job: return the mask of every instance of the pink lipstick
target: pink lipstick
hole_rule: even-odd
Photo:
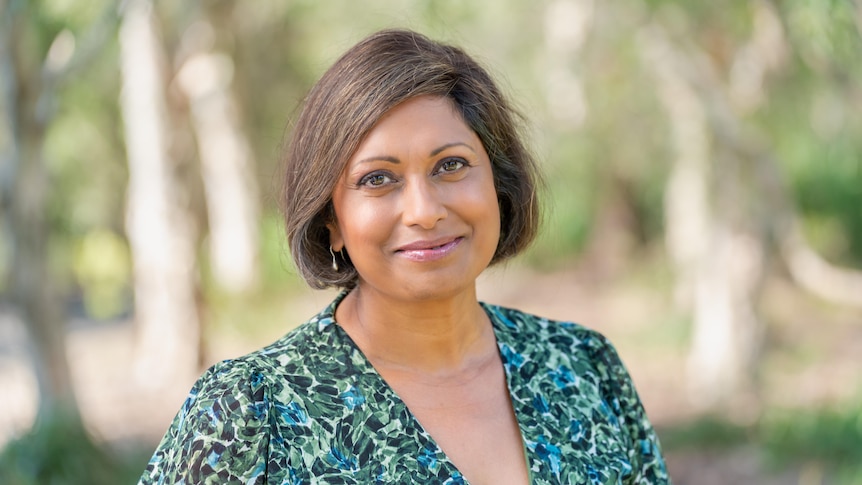
[[[414,262],[429,262],[438,260],[443,258],[457,248],[463,240],[463,236],[454,238],[445,238],[429,241],[418,241],[407,244],[398,248],[396,253]]]

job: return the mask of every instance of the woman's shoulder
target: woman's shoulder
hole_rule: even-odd
[[[549,369],[554,372],[574,373],[596,383],[626,378],[627,372],[615,348],[608,338],[598,331],[570,321],[556,320],[535,315],[511,308],[482,303],[492,321],[500,350],[506,364],[514,364],[523,371],[540,373]]]
[[[575,323],[550,319],[505,307],[483,304],[494,325],[503,363],[509,376],[513,393],[523,403],[521,416],[540,415],[533,422],[543,430],[542,435],[557,437],[560,430],[566,435],[555,442],[559,456],[576,460],[580,457],[594,464],[599,462],[596,445],[606,450],[619,445],[625,452],[625,467],[630,470],[632,483],[669,483],[657,438],[647,418],[630,376],[613,345],[600,332]],[[586,455],[580,454],[586,436],[592,436],[593,451]],[[566,416],[562,423],[547,420],[547,416]]]
[[[572,321],[551,319],[504,306],[482,303],[483,307],[490,318],[498,334],[509,335],[518,339],[559,345],[566,348],[579,347],[585,350],[598,351],[612,346],[610,342],[603,334],[596,330]]]
[[[286,375],[294,379],[314,368],[325,364],[332,359],[338,360],[338,353],[343,344],[338,337],[333,319],[327,319],[325,311],[293,329],[277,340],[261,348],[236,358],[223,360],[210,367],[201,377],[199,382],[213,380],[224,386],[241,380],[268,385],[274,382],[283,382]]]
[[[317,364],[313,360],[325,360],[334,357],[333,353],[336,349],[334,331],[333,305],[331,304],[324,309],[270,344],[241,356],[222,360],[209,367],[197,380],[191,390],[186,404],[196,401],[207,401],[226,398],[247,400],[251,395],[271,390],[272,385],[277,384],[282,387],[292,379],[301,379],[301,375]],[[287,382],[284,376],[292,376]]]

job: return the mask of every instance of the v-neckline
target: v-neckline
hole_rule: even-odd
[[[407,416],[405,424],[413,427],[430,443],[435,447],[434,452],[438,455],[438,459],[452,470],[463,483],[469,485],[468,481],[432,435],[425,428],[402,399],[375,367],[349,334],[337,321],[335,317],[336,309],[350,291],[344,289],[324,311],[323,319],[319,322],[324,326],[333,326],[344,344],[353,352],[360,356],[361,372],[379,383],[378,389],[383,389],[392,406],[396,406],[403,409],[404,413],[399,412],[393,413],[403,422],[404,418],[399,416]],[[504,323],[498,322],[495,315],[483,301],[479,303],[491,323],[497,349],[500,354],[508,394],[518,428],[523,454],[524,463],[527,469],[528,483],[533,483],[532,461],[524,428],[519,417],[518,409],[519,404],[514,398],[512,391],[513,378],[510,370],[511,366],[503,347],[506,343],[499,340]]]

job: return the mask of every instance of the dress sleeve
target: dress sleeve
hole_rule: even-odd
[[[268,408],[269,402],[263,376],[246,363],[237,361],[225,361],[213,366],[197,381],[155,452],[139,481],[139,485],[162,484],[256,484],[265,482],[269,440]]]
[[[604,336],[598,335],[599,344],[597,359],[603,379],[603,392],[605,400],[617,416],[621,427],[628,436],[629,440],[628,456],[633,468],[631,481],[625,482],[640,485],[671,484],[662,454],[660,444],[654,429],[649,421],[630,376],[612,344]]]

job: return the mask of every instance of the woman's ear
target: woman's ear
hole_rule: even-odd
[[[325,225],[329,232],[330,238],[329,244],[333,251],[338,252],[344,248],[344,243],[342,235],[338,225],[337,217],[336,216],[333,202],[331,200],[327,203],[326,210],[326,214],[325,216],[327,221]]]
[[[326,223],[326,226],[329,231],[330,238],[330,245],[333,251],[337,252],[341,251],[344,247],[344,243],[342,235],[340,230],[336,221],[332,220],[332,221]]]

